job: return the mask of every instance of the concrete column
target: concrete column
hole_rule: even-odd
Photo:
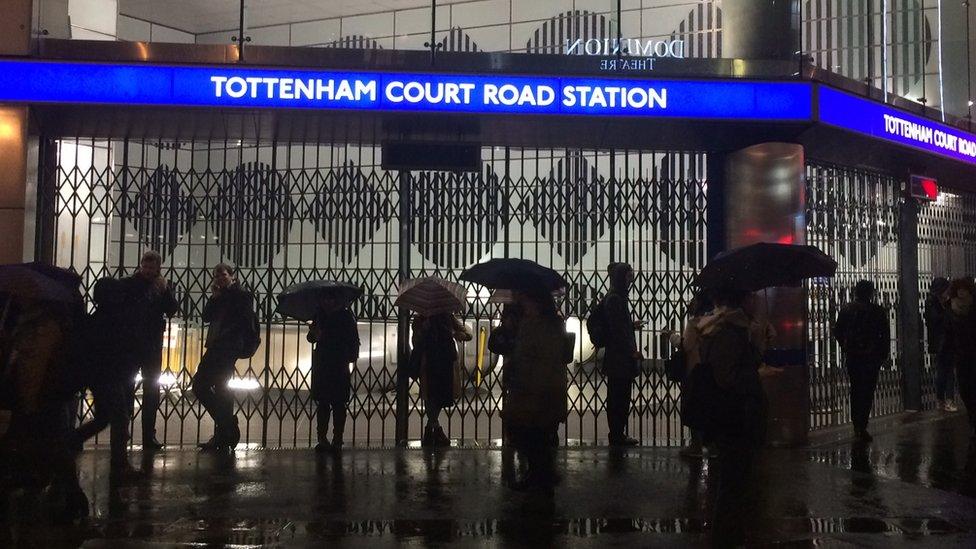
[[[727,155],[723,184],[724,189],[725,241],[727,249],[763,242],[806,244],[805,188],[804,183],[805,166],[803,146],[783,143],[765,143]],[[768,441],[775,446],[793,446],[805,443],[809,427],[809,378],[806,354],[806,291],[802,288],[772,288],[758,294],[758,317],[766,316],[777,332],[766,357],[766,363],[786,369],[782,375],[764,380],[764,386],[769,402]]]
[[[722,6],[722,35],[723,57],[728,58],[762,60],[792,60],[799,46],[799,9],[797,0],[725,0]]]

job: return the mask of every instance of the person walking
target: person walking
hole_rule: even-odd
[[[461,381],[456,366],[458,355],[457,342],[470,341],[474,336],[461,321],[449,312],[430,316],[416,315],[412,327],[412,338],[413,352],[419,353],[419,378],[421,394],[427,419],[422,440],[422,446],[450,446],[450,441],[439,423],[440,412],[445,408],[453,405],[460,396]]]
[[[743,543],[756,488],[753,481],[754,462],[765,438],[766,402],[760,379],[762,362],[759,350],[750,339],[751,320],[742,308],[747,292],[731,289],[717,289],[712,292],[715,305],[714,312],[698,321],[700,361],[691,374],[694,394],[689,393],[691,426],[700,429],[705,444],[717,448],[715,496],[712,520],[712,541],[714,546],[737,546]]]
[[[317,406],[316,421],[317,443],[314,450],[320,452],[341,450],[351,388],[351,365],[359,359],[360,340],[355,316],[347,304],[328,294],[322,294],[319,311],[309,328],[307,340],[315,345],[313,353],[311,395]],[[333,434],[331,443],[327,437],[330,414],[332,419]]]
[[[520,310],[520,318],[511,355],[518,366],[518,379],[511,384],[503,415],[509,426],[514,447],[527,466],[523,478],[512,486],[518,490],[537,488],[551,495],[557,481],[554,459],[555,446],[558,440],[558,427],[567,417],[567,364],[573,360],[573,340],[566,330],[565,321],[559,316],[551,292],[540,287],[515,293]]]
[[[206,451],[218,451],[233,450],[240,440],[241,436],[238,420],[234,412],[234,398],[228,383],[234,375],[237,359],[247,355],[255,337],[256,317],[253,310],[253,296],[236,280],[234,268],[222,263],[214,267],[211,294],[203,310],[203,321],[209,323],[205,345],[206,349],[192,383],[193,392],[205,410],[214,419],[214,434],[210,440],[200,445],[200,449]]]
[[[688,308],[688,318],[682,334],[673,333],[671,339],[672,346],[683,348],[685,359],[685,374],[681,386],[681,414],[684,424],[690,428],[690,440],[688,445],[679,452],[683,457],[703,457],[704,449],[701,430],[691,426],[683,420],[687,414],[686,407],[687,399],[683,397],[692,391],[691,383],[693,370],[700,362],[701,330],[698,326],[711,314],[714,307],[711,299],[706,291],[701,291],[690,302]]]
[[[143,448],[150,451],[162,449],[163,445],[155,438],[155,422],[160,403],[159,378],[161,374],[163,337],[168,320],[176,314],[178,307],[172,285],[161,274],[162,257],[156,251],[147,251],[142,256],[139,267],[135,274],[125,279],[127,301],[132,320],[131,335],[133,342],[129,359],[134,371],[141,371],[143,388],[142,421]],[[134,408],[135,384],[134,379],[130,384],[130,401]]]
[[[958,389],[967,413],[972,431],[972,436],[976,440],[976,308],[973,303],[976,298],[976,285],[971,277],[953,280],[946,293],[946,300],[948,311],[948,319],[946,336],[951,349],[951,360],[955,370]]]
[[[938,408],[947,412],[959,411],[954,402],[955,388],[955,379],[952,361],[951,343],[946,336],[949,320],[945,300],[945,294],[949,287],[949,281],[942,277],[938,277],[933,280],[924,304],[924,317],[927,333],[927,343],[931,361],[935,365],[936,371],[935,385]]]
[[[93,300],[97,308],[87,320],[84,337],[86,370],[85,383],[92,395],[94,408],[93,419],[80,425],[75,432],[75,444],[79,450],[87,440],[110,426],[110,469],[112,473],[121,476],[135,476],[137,472],[128,461],[126,448],[129,438],[128,429],[131,409],[127,404],[128,387],[136,372],[127,369],[126,359],[131,353],[132,337],[127,333],[131,325],[121,281],[111,278],[101,278],[93,287]]]
[[[875,295],[874,285],[870,281],[862,280],[856,283],[854,291],[855,300],[842,308],[836,321],[834,335],[841,348],[850,383],[851,415],[855,435],[861,442],[870,442],[872,438],[867,429],[875,391],[881,369],[890,358],[890,334],[888,314],[884,308],[874,303]]]
[[[606,376],[607,392],[606,405],[609,433],[609,444],[613,446],[635,446],[639,441],[626,435],[634,382],[640,372],[640,362],[643,357],[637,346],[636,333],[643,327],[643,323],[634,321],[631,314],[628,296],[630,287],[636,277],[631,266],[626,263],[614,263],[609,266],[610,291],[603,300],[603,312],[605,324],[605,350],[603,370]]]

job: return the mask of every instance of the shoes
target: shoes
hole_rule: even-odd
[[[873,441],[873,437],[865,430],[855,432],[855,437],[859,442],[869,443]]]
[[[143,444],[143,449],[146,451],[158,451],[163,450],[165,446],[160,442],[153,437],[146,440]]]
[[[205,452],[212,452],[217,450],[219,446],[219,443],[216,436],[212,436],[208,441],[200,444],[198,444],[198,450]]]
[[[314,449],[316,453],[327,453],[333,450],[333,445],[327,440],[322,440],[315,445]]]
[[[609,444],[612,446],[633,447],[638,445],[639,441],[631,437],[625,437],[621,439],[610,439]]]
[[[436,447],[450,447],[450,440],[444,432],[441,426],[438,425],[434,430],[433,435],[433,445]]]
[[[953,401],[949,400],[943,404],[942,409],[947,412],[955,412],[959,411],[959,408],[955,405]]]

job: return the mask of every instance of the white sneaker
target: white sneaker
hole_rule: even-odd
[[[959,410],[957,406],[951,401],[946,401],[943,407],[943,409],[947,412],[956,412]]]

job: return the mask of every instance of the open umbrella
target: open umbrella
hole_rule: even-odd
[[[529,260],[510,258],[499,258],[475,265],[460,274],[460,279],[482,285],[491,289],[522,290],[540,285],[551,291],[567,286],[567,282],[558,272]]]
[[[318,310],[322,297],[330,295],[345,306],[357,299],[363,294],[363,289],[351,283],[325,280],[300,283],[290,286],[278,295],[278,312],[285,316],[304,321],[313,320]]]
[[[10,264],[0,266],[0,293],[5,293],[15,298],[68,303],[76,302],[81,298],[78,288],[81,278],[69,271],[50,266],[37,267],[40,264]]]
[[[696,279],[697,285],[703,288],[732,288],[745,291],[756,291],[764,288],[796,285],[805,279],[821,277],[833,277],[838,263],[814,246],[770,243],[759,243],[727,251],[718,255],[702,269]]]
[[[425,277],[408,280],[401,287],[395,304],[404,307],[425,316],[447,313],[460,312],[466,307],[467,290],[464,286],[436,277]]]
[[[487,301],[488,304],[510,304],[515,302],[513,290],[499,289],[493,291]],[[566,292],[565,286],[552,292],[554,299],[558,299],[564,296]]]

